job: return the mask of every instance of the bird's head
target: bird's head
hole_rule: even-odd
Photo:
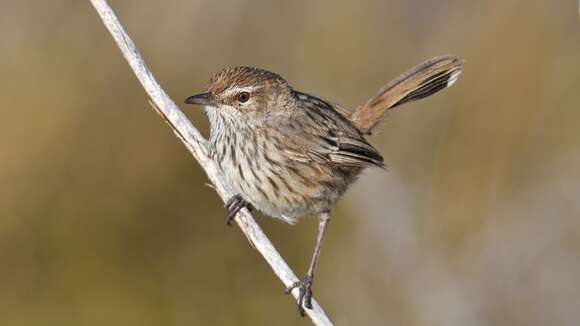
[[[289,102],[293,100],[292,89],[282,77],[274,73],[261,69],[250,67],[236,67],[223,69],[212,76],[208,84],[207,92],[191,96],[186,99],[184,103],[202,105],[210,116],[215,115],[224,118],[245,121],[252,120],[257,121],[270,115],[278,113],[284,110]]]

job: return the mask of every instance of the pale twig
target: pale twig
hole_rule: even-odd
[[[105,0],[90,0],[129,64],[150,98],[154,108],[167,122],[174,132],[203,168],[218,194],[224,202],[234,195],[216,164],[208,154],[207,142],[201,134],[168,96],[155,79],[131,39],[126,33],[112,9]],[[283,283],[287,287],[298,281],[297,277],[274,247],[247,209],[243,209],[235,218],[240,228],[254,248],[258,250]],[[317,302],[312,300],[313,309],[306,309],[307,314],[315,325],[331,325],[333,324]],[[300,292],[296,288],[291,294],[296,298]]]

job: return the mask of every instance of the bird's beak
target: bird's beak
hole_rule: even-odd
[[[194,95],[187,98],[184,102],[188,104],[201,105],[209,105],[213,104],[213,101],[211,92],[206,92],[208,93],[203,93]]]

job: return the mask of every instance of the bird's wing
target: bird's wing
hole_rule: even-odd
[[[277,122],[279,132],[284,134],[292,155],[299,159],[307,159],[339,165],[354,166],[373,166],[384,167],[383,159],[376,149],[371,146],[349,120],[339,113],[331,104],[317,97],[304,93],[296,92],[297,104],[299,108],[290,117]]]

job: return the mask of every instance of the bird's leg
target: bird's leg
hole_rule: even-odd
[[[226,203],[225,206],[227,210],[227,217],[226,222],[228,226],[232,226],[231,225],[237,213],[244,207],[251,211],[253,207],[250,203],[245,200],[238,194],[229,199]]]
[[[330,212],[324,212],[319,215],[319,227],[317,239],[312,258],[306,277],[302,280],[294,283],[284,290],[288,294],[295,288],[299,288],[299,295],[297,299],[298,308],[301,315],[305,315],[304,307],[312,310],[312,294],[311,287],[314,275],[319,258],[324,235],[327,225],[330,220]]]

